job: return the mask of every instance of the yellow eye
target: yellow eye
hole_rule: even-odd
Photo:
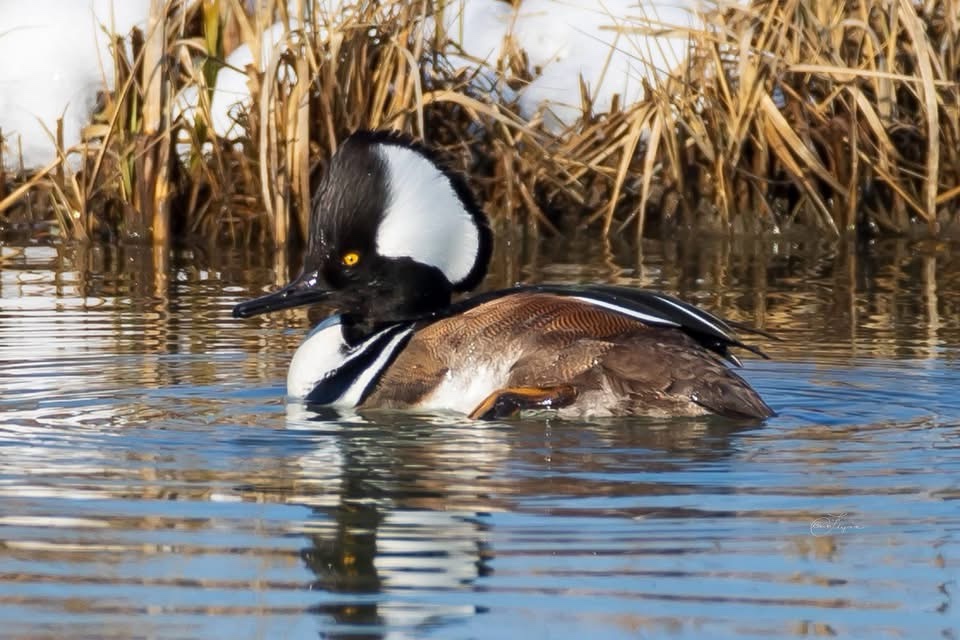
[[[342,262],[345,266],[350,267],[355,266],[359,262],[360,258],[359,253],[353,251],[345,253],[342,257]]]

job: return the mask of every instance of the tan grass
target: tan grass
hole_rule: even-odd
[[[321,16],[304,0],[290,6],[305,28],[286,32],[264,73],[248,70],[255,105],[243,115],[240,145],[211,138],[210,90],[232,43],[246,43],[260,60],[260,32],[288,13],[286,2],[262,0],[250,16],[239,0],[207,0],[186,11],[177,0],[155,0],[148,28],[132,36],[132,59],[118,46],[114,94],[81,150],[84,168],[77,176],[64,175],[58,162],[20,180],[0,201],[0,216],[23,215],[23,195],[41,186],[50,194],[52,215],[66,237],[149,236],[162,245],[173,237],[195,235],[244,243],[284,244],[304,235],[312,185],[339,140],[358,127],[404,130],[443,150],[469,178],[492,216],[550,233],[586,227],[598,234],[654,232],[654,225],[765,231],[800,225],[834,235],[860,230],[937,233],[955,222],[960,206],[960,31],[955,6],[944,0],[925,3],[822,0],[765,0],[716,8],[704,29],[690,32],[690,60],[663,82],[650,81],[643,101],[584,119],[559,135],[548,130],[539,117],[524,121],[514,106],[471,88],[469,71],[452,69],[436,56],[447,44],[441,29],[429,35],[421,27],[426,16],[453,8],[438,0],[356,3],[349,18]],[[515,88],[528,80],[521,52],[510,42],[496,68]],[[199,104],[193,123],[175,117],[174,100],[192,86]],[[664,24],[631,25],[630,31],[665,32]],[[593,97],[582,82],[581,100],[588,111]],[[186,158],[177,154],[176,140],[190,141]]]

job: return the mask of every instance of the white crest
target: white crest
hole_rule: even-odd
[[[471,213],[465,207],[447,176],[428,159],[415,150],[392,144],[380,144],[377,149],[387,167],[389,201],[376,238],[378,253],[388,257],[409,257],[418,262],[439,268],[451,283],[455,284],[465,279],[473,268],[480,248],[479,230]]]

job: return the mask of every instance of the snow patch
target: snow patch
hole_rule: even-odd
[[[88,124],[100,90],[112,90],[113,75],[108,32],[126,34],[134,26],[145,27],[150,0],[0,0],[0,123],[6,146],[1,159],[10,170],[19,168],[18,156],[22,147],[24,167],[34,168],[46,165],[56,159],[56,147],[51,134],[55,134],[57,118],[63,117],[64,144],[68,148],[80,142],[82,128]]]

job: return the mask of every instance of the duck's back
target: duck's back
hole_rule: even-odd
[[[562,413],[592,415],[699,415],[711,413],[740,417],[766,417],[773,413],[755,391],[700,342],[679,326],[656,326],[581,297],[534,290],[519,290],[468,306],[463,312],[438,319],[417,330],[381,377],[363,407],[423,408],[429,410],[451,410],[470,414],[493,393],[506,389],[548,389],[562,386],[576,391],[571,403],[561,409]]]

